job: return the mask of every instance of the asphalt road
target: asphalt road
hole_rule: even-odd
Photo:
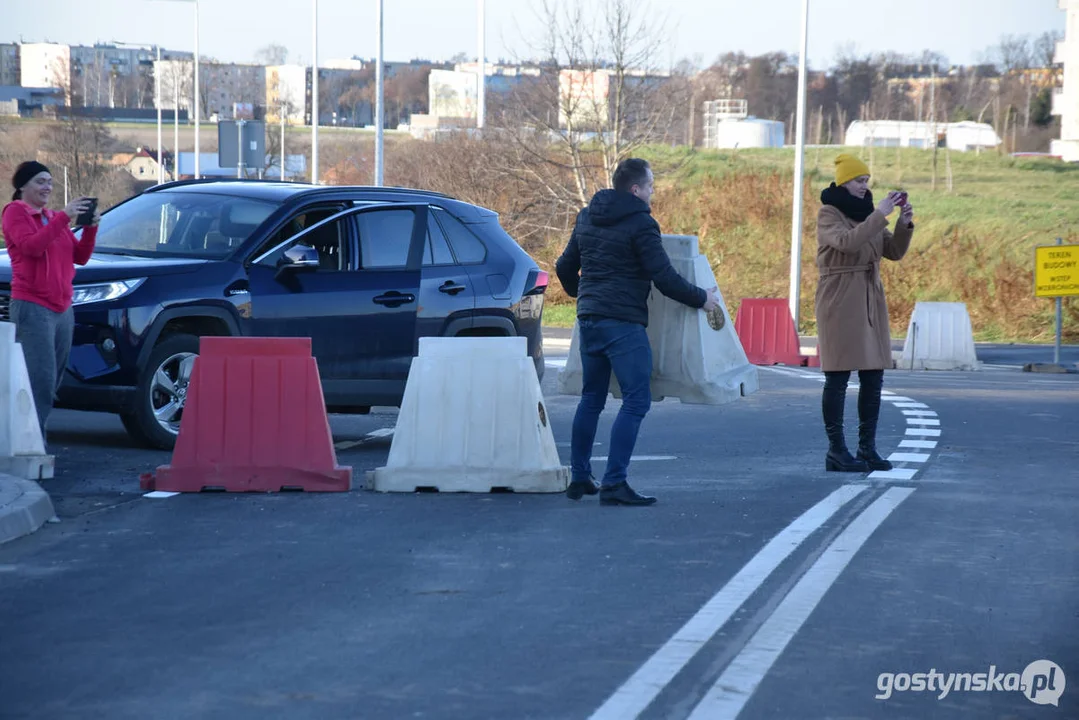
[[[1020,373],[1018,355],[975,373],[888,372],[879,439],[882,453],[903,452],[901,480],[824,472],[819,373],[809,369],[764,368],[759,392],[722,408],[657,402],[644,424],[630,476],[635,488],[660,496],[651,508],[608,508],[555,495],[349,494],[186,495],[150,500],[139,491],[138,475],[168,461],[169,454],[134,449],[112,417],[59,411],[50,441],[57,449],[59,477],[46,483],[62,521],[0,548],[0,718],[627,718],[1079,718],[1079,376]],[[340,461],[362,474],[386,462],[395,413],[331,418]],[[558,395],[551,366],[544,381],[552,427],[565,461],[576,398]],[[611,398],[597,437],[601,456],[617,402]],[[547,356],[556,365],[566,349],[553,341]]]

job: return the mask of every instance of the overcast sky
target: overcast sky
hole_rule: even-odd
[[[818,68],[830,65],[842,47],[865,53],[888,50],[915,54],[927,49],[944,54],[954,64],[970,64],[980,60],[985,50],[1006,34],[1031,35],[1064,30],[1065,14],[1054,0],[810,0],[809,61]],[[190,0],[0,0],[0,41],[51,42],[88,45],[98,42],[156,43],[173,50],[194,49],[194,7]],[[753,55],[773,51],[799,51],[801,0],[652,0],[651,11],[666,13],[669,29],[663,55],[674,59],[695,58],[706,66],[722,53],[741,50]],[[200,0],[200,53],[227,62],[254,62],[256,51],[271,42],[287,46],[290,61],[308,63],[312,53],[312,0]],[[385,60],[416,59],[446,60],[462,52],[473,58],[477,53],[477,0],[384,0]],[[376,54],[376,0],[319,0],[319,62],[354,56],[369,58]],[[543,30],[533,11],[541,0],[487,0],[487,55],[490,60],[530,57],[529,47]],[[634,7],[648,7],[649,0],[633,0]]]

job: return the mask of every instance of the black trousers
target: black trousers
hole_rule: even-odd
[[[859,370],[858,414],[859,418],[859,448],[875,449],[876,427],[879,416],[884,370]],[[822,397],[822,410],[825,427],[831,446],[835,449],[846,448],[843,429],[845,398],[851,371],[831,371],[825,373],[825,382]]]

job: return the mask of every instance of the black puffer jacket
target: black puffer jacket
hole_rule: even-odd
[[[649,205],[629,192],[602,190],[595,194],[588,206],[579,212],[569,243],[555,265],[557,275],[567,294],[577,298],[577,314],[607,317],[647,325],[648,317],[647,300],[652,282],[665,295],[692,308],[701,308],[707,300],[706,291],[689,283],[674,269],[662,245],[659,225],[652,216]]]

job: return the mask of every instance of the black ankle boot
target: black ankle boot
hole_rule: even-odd
[[[890,470],[894,467],[891,462],[879,455],[876,449],[872,447],[864,447],[860,446],[857,453],[857,459],[863,461],[871,471],[884,470]]]
[[[850,472],[864,473],[868,471],[869,467],[864,460],[852,456],[846,446],[838,448],[830,448],[826,455],[825,466],[827,471]]]
[[[829,471],[865,473],[869,470],[865,462],[857,459],[850,454],[845,442],[843,422],[845,395],[845,383],[837,384],[827,383],[822,396],[822,409],[826,433],[829,441],[829,448],[825,460],[825,468]]]

